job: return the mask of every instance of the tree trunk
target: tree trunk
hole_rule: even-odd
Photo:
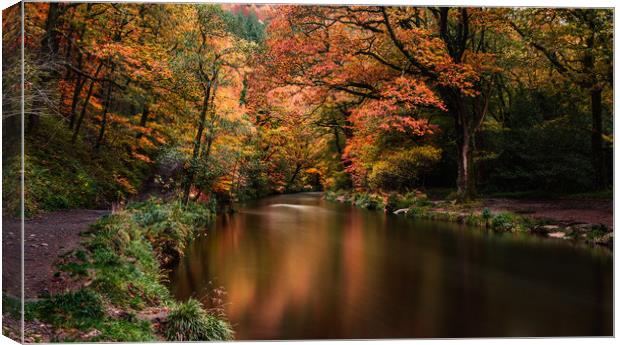
[[[204,130],[207,111],[208,111],[209,97],[211,92],[210,84],[207,88],[205,97],[204,97],[202,109],[200,115],[196,137],[195,137],[191,163],[190,164],[189,171],[187,172],[184,190],[183,204],[185,205],[189,202],[190,196],[191,186],[192,186],[195,174],[194,170],[199,156],[202,136]]]
[[[77,74],[76,83],[74,87],[74,91],[72,99],[70,118],[69,127],[72,130],[75,124],[76,116],[77,105],[79,101],[79,97],[81,93],[82,89],[86,82],[86,78],[81,76],[80,74]],[[78,58],[78,68],[81,69],[82,65],[82,55],[80,54]]]
[[[334,126],[333,128],[334,132],[334,136],[335,144],[338,154],[341,156],[343,152],[340,144],[340,139],[339,130],[337,126]]]
[[[59,33],[55,30],[59,26],[60,18],[62,12],[61,8],[62,4],[52,2],[49,5],[45,27],[45,32],[41,40],[41,48],[38,55],[41,64],[52,64],[47,67],[43,67],[45,70],[40,79],[39,83],[39,87],[44,90],[47,88],[47,83],[58,76],[59,72],[53,64],[58,53],[59,45]],[[39,114],[34,114],[32,111],[28,116],[28,130],[32,132],[36,132],[39,118]],[[35,109],[41,109],[44,102],[40,96],[34,98],[32,108]]]
[[[482,100],[486,101],[480,109],[468,111],[466,103],[466,96],[457,88],[444,88],[440,90],[442,97],[455,121],[455,129],[457,137],[457,161],[458,165],[457,178],[457,200],[466,201],[472,198],[475,193],[475,180],[472,174],[473,168],[473,150],[472,139],[482,120],[486,111],[488,98]],[[453,62],[459,64],[462,60],[471,38],[469,31],[469,17],[466,8],[458,8],[459,16],[454,24],[455,30],[451,30],[450,17],[451,8],[443,7],[439,9],[439,36],[444,42]],[[479,105],[476,99],[472,99],[472,105]]]
[[[203,153],[203,157],[205,160],[209,158],[212,146],[213,138],[213,136],[210,132],[209,135],[207,137],[206,144],[206,148]],[[212,128],[210,131],[211,132]]]
[[[301,164],[297,164],[294,172],[287,186],[287,190],[289,190],[290,187],[294,182],[298,174],[300,173],[302,166]]]
[[[603,142],[602,135],[603,131],[602,124],[602,90],[598,88],[595,88],[590,90],[592,123],[591,142],[591,152],[592,166],[594,171],[595,183],[595,187],[600,190],[606,188],[606,179],[603,149]]]
[[[457,197],[458,201],[466,201],[471,199],[475,194],[475,180],[472,175],[473,167],[473,148],[472,141],[475,128],[473,130],[471,123],[475,118],[474,114],[469,114],[462,95],[456,90],[451,90],[444,93],[449,112],[454,118],[456,136],[457,152]]]
[[[55,56],[59,49],[59,33],[55,30],[58,26],[62,12],[62,11],[59,5],[64,6],[64,5],[57,3],[53,2],[49,4],[48,13],[45,25],[45,33],[43,36],[41,43],[43,50],[48,50],[51,56]]]
[[[104,65],[101,62],[98,66],[94,76],[89,87],[86,98],[83,105],[80,115],[77,120],[71,141],[73,143],[75,143],[84,117],[86,112],[86,110],[93,92],[95,83],[102,66]]]
[[[210,155],[211,148],[213,140],[215,135],[214,130],[215,132],[215,124],[217,120],[217,116],[216,116],[214,103],[217,90],[217,82],[214,82],[212,90],[210,99],[208,104],[208,108],[213,110],[209,118],[209,124],[207,130],[205,134],[206,147],[204,147],[200,156],[201,158],[206,160]]]
[[[457,197],[459,201],[466,201],[471,199],[475,193],[475,184],[472,178],[472,166],[473,168],[472,155],[471,134],[466,126],[458,126],[457,130],[460,134],[457,143],[458,147],[457,149],[458,155],[457,160],[458,164],[457,185]]]
[[[149,114],[149,109],[148,104],[143,105],[143,109],[140,121],[140,127],[145,128],[146,128],[147,123]],[[139,139],[143,136],[143,132],[139,132],[136,134],[136,138]]]
[[[99,149],[104,137],[107,123],[107,116],[109,108],[110,103],[110,99],[113,85],[111,81],[108,84],[107,92],[106,94],[104,108],[102,114],[102,119],[99,134],[94,147],[96,151]],[[114,70],[113,67],[111,72],[110,77]]]

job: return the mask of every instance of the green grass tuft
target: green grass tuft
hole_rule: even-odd
[[[166,338],[170,341],[220,341],[231,340],[233,337],[233,331],[228,323],[214,316],[208,314],[197,300],[191,298],[187,301],[176,305],[169,315],[165,331]]]

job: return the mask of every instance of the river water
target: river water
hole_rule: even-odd
[[[192,243],[178,267],[170,275],[171,290],[180,300],[195,296],[208,305],[223,308],[235,331],[235,339],[363,339],[368,338],[585,336],[612,335],[613,301],[612,256],[607,250],[573,245],[567,241],[512,234],[495,234],[450,223],[415,220],[375,211],[368,211],[322,199],[320,194],[304,193],[266,198],[241,209],[237,214],[218,216],[216,222]]]

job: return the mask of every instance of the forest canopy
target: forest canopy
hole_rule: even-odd
[[[453,190],[455,199],[467,200],[482,194],[526,192],[575,193],[610,189],[612,179],[613,121],[613,9],[413,7],[91,3],[26,3],[25,26],[26,190],[32,194],[26,212],[98,205],[123,200],[155,187],[182,194],[184,202],[201,200],[212,203],[245,200],[273,193],[333,189],[352,189],[385,193],[436,189]],[[18,71],[4,68],[5,133],[18,133],[15,85],[19,82]],[[3,42],[6,60],[16,59],[14,33],[18,30],[5,20]],[[5,160],[5,175],[17,174],[15,162]],[[4,192],[5,203],[18,187],[16,183]]]

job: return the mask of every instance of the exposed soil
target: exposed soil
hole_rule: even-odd
[[[603,224],[609,228],[613,228],[613,200],[583,200],[569,199],[547,200],[496,199],[486,199],[483,205],[493,211],[508,211],[525,215],[535,218],[553,220],[560,223],[567,224],[579,223],[596,224]]]
[[[25,298],[36,298],[44,293],[60,292],[70,287],[65,280],[54,277],[54,273],[58,271],[55,266],[60,256],[79,247],[81,240],[80,233],[86,231],[91,223],[109,212],[105,210],[68,210],[46,213],[25,221],[24,228],[24,272],[25,284],[24,288]],[[3,250],[3,291],[15,297],[20,296],[21,264],[20,225],[18,219],[3,216],[2,242]]]

